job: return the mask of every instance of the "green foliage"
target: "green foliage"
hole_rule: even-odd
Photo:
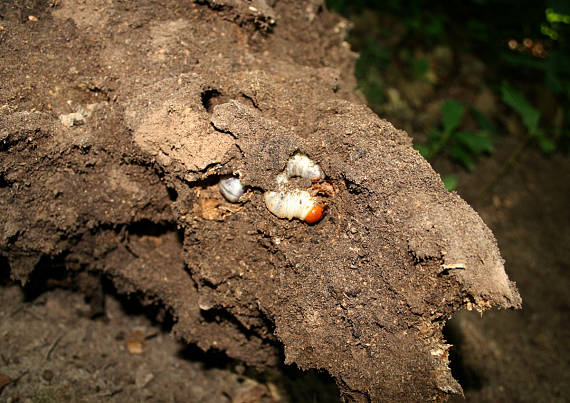
[[[560,25],[563,24],[570,25],[570,15],[566,14],[562,14],[557,12],[552,8],[546,8],[545,13],[547,23],[541,24],[541,32],[553,40],[557,40],[560,38],[559,29]]]
[[[384,87],[381,71],[385,68],[392,58],[392,54],[391,50],[381,48],[378,44],[371,40],[365,40],[361,49],[359,59],[357,59],[355,69],[355,75],[358,81],[358,86],[371,104],[382,104],[385,102]]]
[[[451,134],[459,125],[463,117],[465,111],[462,104],[454,100],[449,100],[441,107],[442,115],[441,120],[445,134]]]
[[[443,14],[430,14],[425,12],[425,10],[415,10],[413,9],[404,16],[404,21],[411,35],[422,38],[427,42],[431,44],[441,42],[445,36],[445,32],[444,28],[447,17]]]
[[[442,176],[442,180],[446,189],[451,192],[455,190],[456,189],[458,184],[458,180],[456,176],[452,174],[448,174],[450,175],[446,175]]]
[[[428,60],[424,58],[413,58],[410,63],[410,70],[412,74],[413,79],[416,80],[420,79],[425,77],[426,73],[428,72],[429,66]]]
[[[421,145],[416,145],[416,149],[427,159],[433,159],[439,154],[444,154],[460,164],[471,172],[474,168],[474,163],[477,158],[484,154],[490,153],[494,150],[489,132],[483,130],[476,132],[458,130],[465,114],[465,108],[462,104],[455,100],[448,100],[442,106],[441,126],[430,131],[428,135],[428,143]]]
[[[544,152],[552,152],[560,149],[567,152],[570,147],[570,133],[568,129],[568,122],[570,122],[570,51],[568,47],[570,43],[570,3],[566,0],[550,0],[545,3],[539,3],[542,7],[540,18],[536,23],[538,30],[534,33],[536,38],[542,38],[544,45],[547,50],[547,55],[542,58],[533,57],[529,52],[515,53],[504,50],[499,55],[504,70],[503,75],[508,76],[510,81],[533,82],[543,80],[545,85],[557,98],[564,109],[565,128],[556,128],[547,135],[539,126],[540,114],[522,95],[507,84],[501,86],[503,101],[514,109],[521,118],[529,133]]]
[[[488,133],[496,133],[497,131],[495,124],[491,121],[480,111],[474,107],[471,107],[470,110],[471,115],[473,116],[479,128],[484,131]]]
[[[513,109],[520,117],[530,136],[533,137],[543,152],[548,153],[552,152],[556,150],[556,144],[539,128],[540,112],[529,103],[523,95],[507,83],[506,82],[501,85],[502,100]]]
[[[487,67],[485,75],[480,74],[476,79],[484,78],[483,85],[489,88],[498,88],[503,100],[520,118],[529,135],[529,139],[545,152],[570,149],[570,50],[570,2],[566,0],[519,0],[515,6],[512,0],[467,0],[460,2],[413,0],[402,2],[398,0],[326,0],[327,7],[347,17],[356,16],[355,22],[362,21],[351,41],[361,57],[356,61],[356,75],[359,87],[373,109],[383,112],[388,119],[406,119],[423,107],[420,102],[430,102],[434,99],[418,97],[419,101],[405,93],[403,101],[412,107],[405,113],[381,106],[386,103],[385,86],[399,88],[399,82],[428,79],[436,93],[444,94],[449,86],[462,85],[461,71],[450,70],[439,77],[437,59],[433,70],[433,47],[439,45],[452,49],[454,55],[470,54],[485,62]],[[472,172],[479,156],[493,152],[492,133],[501,132],[496,123],[474,108],[450,99],[443,105],[440,125],[428,131],[427,142],[415,146],[429,161],[439,157],[449,158]],[[539,102],[525,98],[522,93],[507,84],[500,84],[503,76],[518,87],[529,91],[542,82],[561,106],[562,114],[538,109]],[[460,129],[466,114],[470,114],[477,126],[477,130],[469,131]],[[523,42],[526,37],[542,47],[543,53],[537,53]],[[514,51],[506,45],[509,40],[516,40],[519,45]],[[444,78],[460,78],[449,85]],[[374,14],[378,19],[378,24],[374,24]]]
[[[536,109],[524,98],[522,94],[517,91],[506,82],[502,84],[501,89],[503,101],[517,112],[522,119],[523,123],[531,134],[535,134],[538,129],[538,124],[540,117],[540,112]]]
[[[476,156],[484,154],[493,152],[494,150],[490,136],[484,132],[477,132],[473,133],[465,131],[457,131],[454,137],[458,144],[462,146],[464,149],[469,151]]]

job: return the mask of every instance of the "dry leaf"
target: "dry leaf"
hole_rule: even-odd
[[[126,338],[126,347],[130,354],[143,354],[144,351],[143,348],[145,340],[145,336],[143,332],[137,330],[128,334]]]
[[[2,374],[0,374],[0,389],[1,389],[5,386],[12,382],[12,380],[9,376]]]
[[[267,382],[266,385],[270,393],[271,398],[273,402],[280,402],[282,399],[281,395],[279,391],[279,390],[275,384],[271,382]]]
[[[221,214],[218,208],[219,204],[219,200],[211,198],[206,199],[200,199],[200,214],[204,219],[209,220],[215,220],[220,218]]]
[[[239,389],[235,393],[232,397],[232,403],[254,403],[262,401],[262,398],[270,395],[269,391],[265,386],[254,381],[249,379],[247,379]]]

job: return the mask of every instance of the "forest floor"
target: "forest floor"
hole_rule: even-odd
[[[568,207],[570,191],[570,162],[567,157],[557,156],[547,157],[537,150],[529,150],[503,179],[486,199],[478,200],[477,196],[512,149],[512,142],[506,139],[499,146],[495,155],[481,162],[476,174],[461,173],[458,178],[462,184],[459,192],[475,209],[495,234],[510,278],[515,281],[523,299],[523,309],[518,311],[489,311],[480,316],[477,312],[460,312],[446,325],[448,340],[456,346],[451,358],[454,375],[461,381],[467,401],[513,401],[544,402],[565,401],[570,395],[570,350],[567,342],[570,337],[568,294],[570,283],[568,259],[570,240],[570,213]]]

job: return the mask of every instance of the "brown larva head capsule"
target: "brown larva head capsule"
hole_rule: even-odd
[[[327,204],[323,202],[316,204],[307,214],[304,220],[305,222],[309,224],[313,224],[319,222],[324,216],[325,212],[327,208]]]

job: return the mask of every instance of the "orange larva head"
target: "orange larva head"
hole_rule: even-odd
[[[311,224],[317,223],[319,221],[323,218],[327,205],[324,203],[317,203],[311,210],[307,215],[304,220],[306,223]]]

